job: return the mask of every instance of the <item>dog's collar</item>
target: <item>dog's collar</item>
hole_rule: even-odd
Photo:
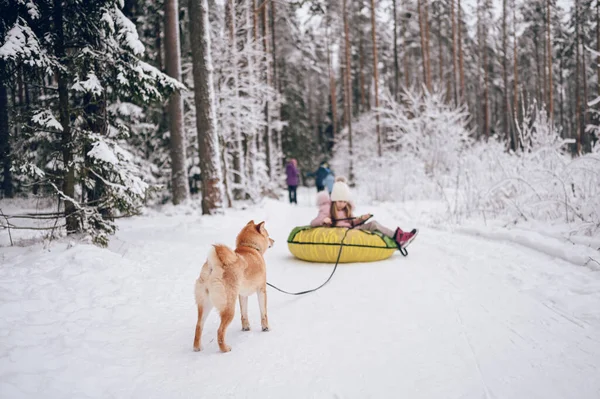
[[[253,244],[249,243],[240,243],[239,246],[242,247],[246,247],[251,248],[256,250],[260,253],[261,253],[261,249],[257,246]]]

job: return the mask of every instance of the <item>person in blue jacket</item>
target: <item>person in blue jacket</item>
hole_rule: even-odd
[[[307,176],[310,176],[315,177],[315,185],[316,183],[317,192],[323,191],[325,188],[324,184],[324,180],[327,176],[327,175],[331,173],[328,163],[326,161],[322,161],[320,164],[319,168],[313,173],[308,173]]]

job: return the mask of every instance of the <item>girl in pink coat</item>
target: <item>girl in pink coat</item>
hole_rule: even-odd
[[[319,212],[316,218],[311,221],[311,226],[316,227],[322,226],[354,228],[371,232],[377,230],[394,240],[400,248],[405,248],[414,240],[418,233],[418,229],[414,229],[409,232],[405,232],[398,227],[394,231],[386,227],[375,221],[363,223],[373,215],[367,214],[357,217],[353,217],[352,211],[354,206],[351,200],[350,190],[344,177],[337,177],[332,190],[330,199],[326,191],[321,191],[317,196],[317,204],[319,208]]]

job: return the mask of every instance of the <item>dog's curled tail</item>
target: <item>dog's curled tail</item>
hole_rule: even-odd
[[[233,264],[237,261],[237,254],[225,245],[216,244],[218,245],[214,245],[208,257],[209,263],[212,267],[217,266],[226,267]]]

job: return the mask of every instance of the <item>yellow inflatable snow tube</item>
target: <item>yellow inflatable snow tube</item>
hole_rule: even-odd
[[[377,261],[389,258],[398,249],[396,243],[390,238],[378,232],[368,232],[360,230],[351,230],[347,232],[348,228],[334,227],[319,227],[301,226],[293,229],[288,238],[288,246],[291,253],[299,259],[311,262],[336,263],[340,249],[340,244],[346,233],[339,263],[366,262]]]

